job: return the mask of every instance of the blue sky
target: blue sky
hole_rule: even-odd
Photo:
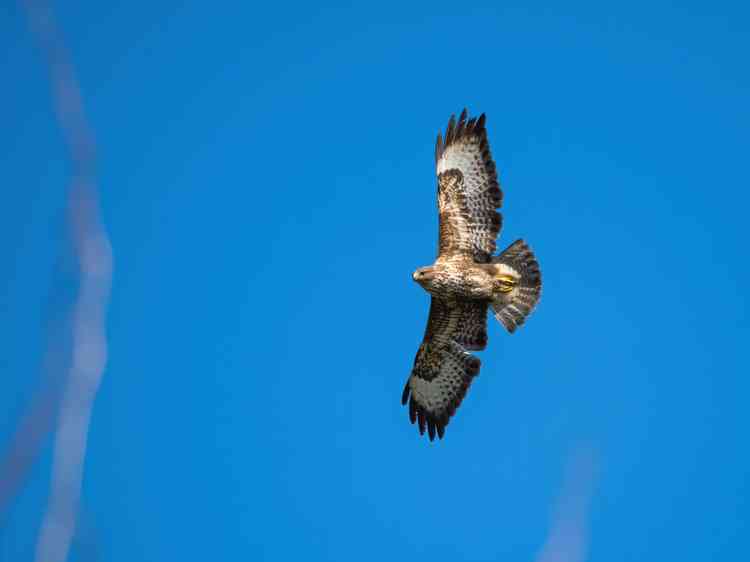
[[[110,358],[94,410],[85,473],[80,535],[71,559],[133,560],[533,560],[546,537],[567,464],[581,446],[596,451],[598,474],[591,510],[589,560],[746,560],[749,554],[748,356],[747,245],[750,11],[744,3],[578,2],[521,5],[382,2],[358,5],[215,2],[67,2],[54,5],[70,46],[98,144],[102,214],[114,248],[115,273],[108,323]],[[450,114],[465,107],[488,115],[488,130],[506,199],[500,248],[523,236],[539,255],[545,282],[542,304],[526,326],[511,337],[493,323],[482,371],[441,443],[421,439],[398,402],[428,315],[428,297],[411,279],[411,271],[434,260],[437,240],[433,143]],[[2,95],[0,243],[1,354],[0,445],[4,448],[39,381],[46,321],[53,313],[70,163],[53,112],[46,69],[19,5],[7,2],[0,16]],[[0,531],[0,560],[30,560],[47,493],[51,455],[46,448]]]

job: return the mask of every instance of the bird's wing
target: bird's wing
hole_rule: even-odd
[[[499,186],[495,165],[492,159],[485,126],[485,115],[467,120],[467,114],[465,109],[456,123],[455,115],[450,118],[445,135],[445,142],[438,133],[435,153],[438,182],[439,236],[439,258],[459,253],[469,255],[482,264],[487,262],[496,249],[496,240],[502,224],[502,215],[496,211],[502,204],[502,193]]]
[[[437,435],[442,438],[447,424],[464,397],[474,376],[478,375],[481,361],[466,350],[483,350],[487,344],[486,321],[488,304],[466,300],[446,301],[433,297],[424,338],[416,355],[413,368],[402,395],[402,404],[409,403],[409,414],[412,423],[418,422],[421,435],[427,429],[431,441]]]

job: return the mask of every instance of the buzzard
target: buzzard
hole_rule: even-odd
[[[467,120],[465,108],[458,120],[452,115],[448,123],[444,142],[438,133],[435,152],[439,219],[439,240],[438,257],[433,265],[416,269],[412,278],[432,296],[426,330],[402,395],[402,404],[408,405],[411,424],[418,422],[420,434],[427,432],[431,441],[438,435],[442,439],[449,420],[462,401],[473,379],[480,371],[480,360],[469,352],[483,350],[487,344],[487,311],[491,307],[497,320],[512,334],[539,302],[542,284],[539,265],[529,246],[522,240],[517,240],[498,255],[494,255],[503,217],[495,210],[501,206],[502,196],[485,129],[485,115]]]

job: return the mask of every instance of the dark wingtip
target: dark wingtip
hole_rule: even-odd
[[[445,430],[445,425],[442,423],[438,423],[437,426],[437,431],[439,439],[442,440],[444,436]]]
[[[456,405],[460,403],[460,399],[453,405],[452,409],[441,414],[437,415],[433,415],[417,404],[412,393],[409,402],[409,417],[412,424],[417,423],[420,435],[427,433],[428,437],[431,442],[435,440],[436,436],[440,440],[444,439],[445,429],[448,424]]]
[[[452,143],[454,138],[456,123],[455,115],[453,113],[449,120],[445,136],[445,144],[446,146]]]
[[[401,402],[402,405],[406,405],[410,394],[410,389],[409,380],[407,380],[402,393]]]
[[[464,135],[465,131],[467,115],[467,111],[465,108],[460,115],[454,136],[456,139],[460,138]]]
[[[464,108],[457,121],[455,114],[451,115],[443,138],[438,137],[438,142],[436,145],[436,161],[440,159],[448,147],[464,138],[475,135],[479,135],[481,151],[488,151],[485,160],[492,161],[489,157],[485,126],[486,118],[485,112],[478,117],[469,118],[468,108]]]

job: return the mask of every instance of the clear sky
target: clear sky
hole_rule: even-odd
[[[411,3],[93,2],[56,2],[98,141],[102,214],[114,248],[115,271],[108,325],[110,356],[92,419],[75,561],[95,551],[106,562],[222,560],[405,560],[532,561],[545,541],[568,462],[581,447],[595,451],[598,468],[590,519],[589,561],[750,560],[748,295],[748,171],[750,11],[745,2],[514,3]],[[540,308],[513,337],[492,322],[481,373],[440,443],[421,439],[398,400],[427,320],[429,298],[411,279],[411,272],[435,259],[437,226],[433,150],[436,133],[461,108],[487,113],[489,135],[505,195],[502,247],[523,236],[539,255],[545,283]],[[0,447],[5,447],[39,380],[46,321],[51,313],[70,165],[53,111],[45,65],[18,3],[5,2],[0,13],[0,190]],[[47,446],[0,530],[0,560],[31,560],[48,489],[50,454]]]

